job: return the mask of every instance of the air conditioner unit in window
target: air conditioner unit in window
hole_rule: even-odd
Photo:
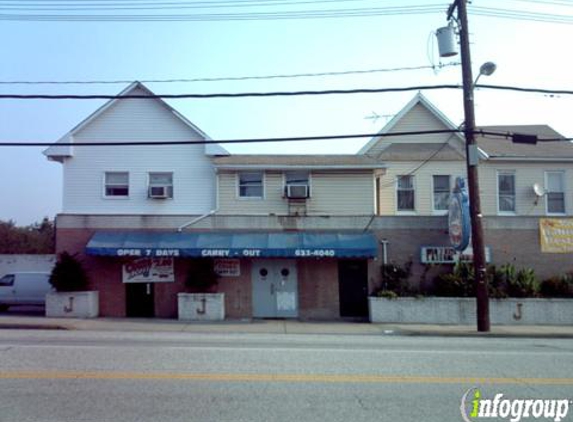
[[[305,199],[309,197],[309,186],[306,184],[288,184],[286,187],[286,194],[287,198],[292,199]]]
[[[169,191],[168,186],[151,186],[150,185],[148,194],[149,198],[160,199],[164,199],[169,197]]]

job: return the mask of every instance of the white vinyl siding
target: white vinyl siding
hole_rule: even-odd
[[[561,171],[545,172],[545,178],[546,182],[545,186],[546,194],[546,210],[548,215],[564,215],[566,210],[565,203],[565,173]]]
[[[374,179],[372,170],[366,171],[322,171],[310,172],[309,177],[312,182],[312,197],[307,199],[307,215],[372,215],[374,211]],[[288,199],[284,197],[284,185],[285,181],[284,172],[280,171],[266,171],[264,176],[265,190],[264,199],[257,201],[246,201],[237,197],[237,171],[220,171],[218,179],[219,205],[219,213],[224,214],[246,215],[251,214],[256,215],[267,214],[288,215]]]
[[[557,163],[553,164],[547,163],[503,163],[482,161],[479,167],[481,211],[486,216],[493,216],[498,215],[497,177],[500,172],[511,172],[515,174],[515,216],[547,216],[546,197],[540,199],[534,194],[533,187],[536,183],[547,188],[545,177],[545,172],[559,172],[563,173],[565,191],[564,202],[566,215],[571,215],[570,211],[573,206],[571,195],[567,195],[566,187],[573,183],[573,171],[564,171],[564,164]]]
[[[215,209],[215,174],[211,161],[205,154],[205,145],[172,145],[152,146],[140,145],[136,146],[114,146],[109,148],[96,146],[80,146],[74,148],[74,157],[66,160],[63,166],[64,179],[63,212],[73,214],[177,214],[200,215]],[[148,99],[120,100],[103,112],[74,136],[74,142],[79,144],[83,142],[144,141],[178,141],[203,140],[203,136],[184,123],[170,110],[156,100]],[[129,172],[129,199],[121,201],[109,201],[102,194],[103,173],[116,170]],[[148,181],[150,172],[173,173],[176,195],[172,201],[148,201]],[[134,89],[133,94],[144,93]]]
[[[502,171],[504,172],[498,172],[497,179],[498,180],[497,187],[498,214],[516,214],[516,177],[514,172]]]

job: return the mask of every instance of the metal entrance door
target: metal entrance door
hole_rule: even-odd
[[[126,283],[126,317],[137,317],[150,318],[154,317],[154,283]]]
[[[367,264],[367,260],[339,260],[338,264],[339,278],[340,312],[342,317],[368,317],[368,312],[367,291],[368,283],[367,276],[368,278]]]
[[[297,280],[296,261],[292,260],[262,260],[260,261],[253,261],[252,273],[253,305],[253,316],[261,318],[298,317],[298,293]]]

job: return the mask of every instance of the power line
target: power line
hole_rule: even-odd
[[[374,88],[370,89],[366,88],[354,89],[291,91],[261,92],[233,93],[191,94],[140,94],[112,95],[96,94],[92,95],[66,94],[0,94],[0,99],[18,99],[67,100],[84,100],[105,99],[109,100],[118,99],[181,99],[192,98],[196,99],[215,98],[233,98],[256,97],[300,96],[333,95],[364,94],[429,90],[444,89],[458,89],[462,86],[453,84],[451,85],[433,85],[386,88]]]
[[[443,13],[443,5],[437,5],[415,6],[385,7],[351,8],[343,9],[322,9],[270,12],[230,13],[168,14],[28,14],[24,13],[12,14],[0,14],[0,20],[9,21],[42,21],[55,22],[59,21],[76,22],[120,22],[185,21],[246,21],[273,20],[310,19],[387,16],[438,13]]]
[[[50,100],[94,100],[105,99],[109,100],[118,99],[192,99],[225,98],[266,97],[293,96],[343,95],[356,94],[369,94],[395,92],[417,91],[447,89],[460,89],[462,86],[455,84],[443,85],[428,85],[404,87],[344,89],[330,90],[283,91],[265,92],[223,93],[199,94],[137,94],[117,95],[93,94],[0,94],[0,99],[6,99],[29,100],[33,99]],[[547,94],[556,95],[573,95],[573,90],[549,89],[481,84],[477,84],[476,88]]]
[[[261,138],[216,140],[168,141],[143,141],[97,142],[67,143],[40,142],[0,142],[0,146],[33,147],[39,147],[94,146],[151,146],[174,145],[193,145],[216,144],[264,143],[283,142],[311,141],[366,138],[371,137],[384,137],[407,136],[452,133],[459,132],[459,130],[446,129],[444,130],[437,130],[415,131],[399,132],[383,134],[377,133],[352,134],[340,135],[330,135],[295,137]]]
[[[164,141],[131,141],[109,142],[53,143],[55,142],[10,142],[6,141],[0,142],[0,147],[66,147],[71,146],[75,147],[98,146],[107,147],[130,146],[160,146],[226,144],[265,143],[274,143],[308,141],[337,140],[367,138],[379,138],[444,134],[464,133],[464,129],[456,129],[431,130],[415,131],[408,131],[385,133],[368,133],[337,135],[327,135],[294,137],[254,138],[215,140]],[[507,139],[511,138],[514,133],[508,132],[498,132],[477,129],[474,133],[476,135],[501,137]],[[540,142],[571,142],[573,138],[546,138],[537,140]],[[432,152],[428,159],[423,161],[424,164],[430,160],[442,150],[449,141],[450,137],[437,151]]]
[[[258,80],[281,79],[315,77],[355,75],[389,72],[425,70],[430,69],[435,70],[453,66],[457,66],[461,63],[456,62],[434,65],[427,65],[404,67],[358,70],[336,71],[308,73],[267,75],[253,76],[220,77],[206,78],[157,79],[139,80],[139,82],[146,83],[184,83],[207,82],[236,81]],[[129,80],[105,80],[61,81],[0,81],[0,85],[84,85],[107,84],[128,84],[133,82],[133,79]]]

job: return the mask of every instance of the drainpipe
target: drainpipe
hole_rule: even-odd
[[[387,248],[387,244],[388,246],[389,242],[387,239],[383,239],[379,242],[382,244],[383,254],[383,265],[387,265],[388,263]]]
[[[193,225],[206,218],[218,212],[218,208],[212,210],[207,213],[200,216],[182,225],[177,228],[177,232],[182,232],[183,229],[189,226]]]

